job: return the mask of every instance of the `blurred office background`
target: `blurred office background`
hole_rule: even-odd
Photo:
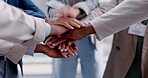
[[[52,78],[53,67],[52,66],[52,58],[45,56],[47,55],[39,54],[35,54],[34,57],[30,56],[24,56],[23,60],[24,66],[23,64],[24,72],[24,78]],[[98,47],[100,48],[99,50],[101,58],[102,62],[101,60],[102,63],[100,64],[102,64],[101,71],[102,69],[102,73],[104,69],[108,58],[108,56],[110,52],[112,41],[112,36],[105,38]],[[47,16],[47,11],[46,0],[31,0],[44,12]],[[77,74],[77,78],[82,78],[81,75],[81,68],[79,64],[78,63]],[[100,4],[102,5],[105,4],[111,0],[100,0]],[[99,56],[98,58],[100,59]]]

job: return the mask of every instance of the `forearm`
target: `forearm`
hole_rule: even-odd
[[[39,42],[43,41],[45,37],[45,21],[43,19],[35,18],[31,16],[27,15],[21,11],[16,8],[13,7],[7,4],[6,4],[2,1],[0,1],[0,17],[5,18],[0,20],[1,27],[1,31],[0,32],[4,34],[2,34],[1,33],[0,38],[11,42],[18,43],[22,43],[26,45],[30,44],[28,43],[24,43],[30,41],[30,43],[31,45],[36,44]]]
[[[86,27],[80,29],[83,35],[84,34],[86,36],[92,34],[96,34],[95,30],[91,24],[87,24]]]
[[[92,21],[91,20],[91,24],[94,28],[97,34],[98,38],[99,40],[100,38],[100,40],[104,38],[121,30],[130,26],[130,25],[140,21],[147,18],[148,16],[148,10],[145,9],[148,8],[148,1],[146,0],[126,0],[120,4],[116,7],[111,10],[103,15],[97,18]],[[126,5],[128,6],[125,6]],[[137,6],[138,5],[140,6]]]

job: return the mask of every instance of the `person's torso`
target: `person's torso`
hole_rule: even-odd
[[[126,74],[128,71],[131,65],[135,55],[136,51],[137,40],[137,36],[132,35],[128,33],[129,28],[127,28],[119,32],[114,35],[113,43],[111,53],[109,57],[109,59],[107,63],[107,66],[105,71],[104,76],[103,78],[125,78]],[[125,0],[115,0],[113,1],[117,3],[114,3],[118,5],[119,4],[123,1]]]

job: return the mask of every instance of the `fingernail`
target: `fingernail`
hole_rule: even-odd
[[[55,44],[52,44],[52,46],[55,46]]]
[[[64,56],[64,58],[67,58],[67,56]]]
[[[75,28],[71,27],[72,30]]]
[[[81,25],[85,26],[87,25],[83,24]]]
[[[61,52],[63,52],[63,49],[61,49]]]
[[[51,44],[51,42],[48,42],[48,44]]]
[[[77,55],[77,53],[74,54]]]
[[[75,56],[75,54],[72,54],[72,56]]]
[[[64,51],[67,51],[67,49],[64,49]]]
[[[78,25],[76,26],[79,28],[82,26]]]

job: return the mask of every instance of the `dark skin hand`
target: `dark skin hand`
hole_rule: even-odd
[[[76,44],[74,43],[75,41],[71,41],[66,39],[63,39],[58,37],[51,37],[46,40],[45,44],[48,45],[48,47],[50,47],[52,50],[53,48],[57,48],[65,58],[67,58],[66,55],[69,54],[70,56],[74,56],[78,54],[74,50],[78,50],[78,48],[77,48]],[[70,48],[70,47],[72,47]],[[69,50],[70,49],[70,50]]]
[[[57,49],[59,48],[55,49],[56,48],[52,49],[47,46],[48,45],[39,44],[36,46],[35,53],[42,53],[50,57],[55,58],[66,58],[71,57],[65,53],[66,52],[62,53]],[[73,47],[69,47],[67,51],[69,53],[75,54],[71,56],[74,56],[78,54],[73,50],[75,50],[75,46],[73,49]]]
[[[61,35],[61,38],[65,38],[69,39],[74,40],[74,41],[79,40],[85,37],[90,34],[95,34],[96,33],[93,27],[89,24],[89,25],[86,26],[78,29],[75,28],[74,30],[70,30],[65,33]]]
[[[62,54],[57,50],[49,48],[47,45],[39,44],[36,46],[35,52],[38,53],[42,53],[50,57],[55,58],[64,58]]]

